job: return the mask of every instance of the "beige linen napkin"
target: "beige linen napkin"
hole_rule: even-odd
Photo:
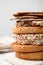
[[[0,37],[0,52],[8,51],[12,50],[10,48],[11,43],[15,42],[14,41],[13,37],[11,36],[2,36],[4,37]]]

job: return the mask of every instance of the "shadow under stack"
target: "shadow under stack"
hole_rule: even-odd
[[[13,34],[17,34],[15,35],[16,39],[16,42],[15,42],[11,44],[11,48],[16,52],[16,56],[19,58],[27,60],[43,60],[43,12],[18,12],[12,15],[15,17],[11,20],[16,20],[16,28],[13,28],[12,30]]]

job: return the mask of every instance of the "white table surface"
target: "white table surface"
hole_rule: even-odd
[[[34,61],[24,60],[20,59],[15,56],[15,52],[9,52],[11,53],[0,54],[0,65],[43,65],[43,61]]]
[[[11,52],[7,53],[0,53],[0,65],[43,65],[43,61],[34,61],[24,60],[20,59],[15,56],[15,52]],[[10,40],[13,38],[9,39],[11,38],[9,37],[3,37],[4,39],[3,43],[4,42],[7,40],[8,42],[9,41],[9,43],[11,43],[11,41],[10,42],[9,40],[10,39]],[[0,41],[3,40],[2,38],[0,38],[1,40]],[[13,39],[13,41],[14,41],[14,40]],[[5,40],[5,39],[6,39],[6,40]]]

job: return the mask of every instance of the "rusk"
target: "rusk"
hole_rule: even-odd
[[[43,45],[39,45],[41,46],[37,45],[23,45],[19,43],[20,44],[14,43],[12,43],[11,46],[12,50],[16,52],[34,52],[43,51]]]
[[[26,34],[31,33],[29,34],[38,33],[43,33],[43,27],[15,27],[17,28],[12,28],[12,32],[15,34]]]
[[[27,60],[39,60],[37,61],[42,60],[43,60],[43,52],[39,52],[29,53],[24,53],[16,52],[16,56],[19,58]]]

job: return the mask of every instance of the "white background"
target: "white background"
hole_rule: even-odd
[[[11,29],[15,24],[15,21],[10,21],[10,17],[11,18],[13,13],[20,11],[42,11],[43,13],[43,0],[0,0],[0,36],[11,35],[12,34]]]

